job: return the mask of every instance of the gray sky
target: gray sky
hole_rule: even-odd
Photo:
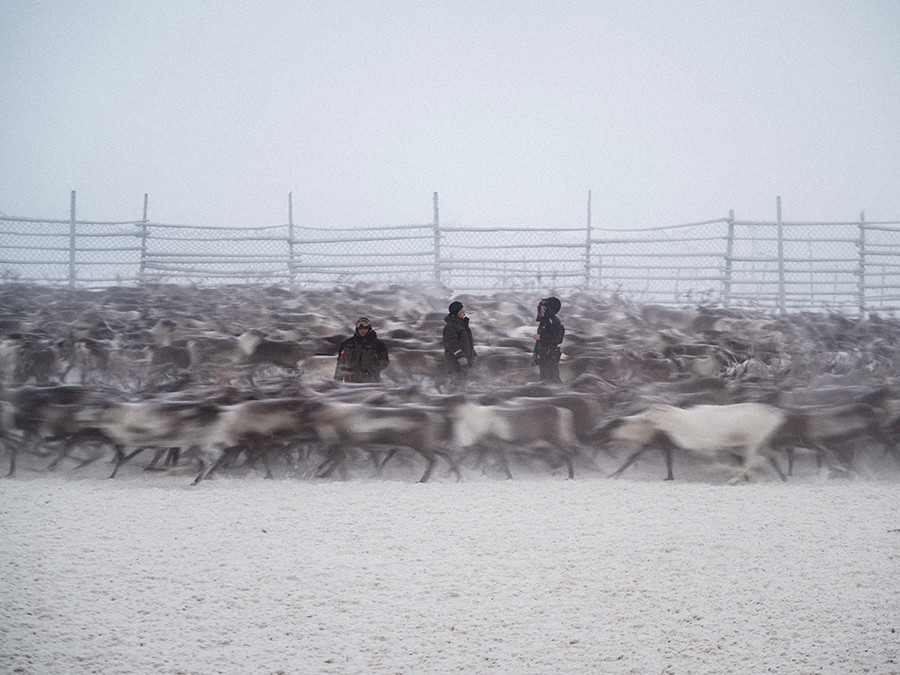
[[[0,0],[0,212],[12,215],[66,218],[70,189],[78,190],[78,217],[105,220],[140,218],[144,192],[149,193],[152,221],[204,225],[269,225],[287,222],[287,193],[293,190],[295,223],[321,227],[431,222],[433,191],[440,192],[442,222],[468,226],[580,226],[584,224],[588,189],[593,192],[593,222],[598,228],[667,225],[726,216],[731,207],[739,218],[773,220],[776,195],[781,195],[787,220],[853,220],[864,208],[868,220],[900,220],[900,0],[759,2],[752,0],[694,2],[615,0],[494,2],[483,0],[217,2],[192,0]]]

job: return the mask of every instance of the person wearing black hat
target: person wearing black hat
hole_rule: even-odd
[[[388,350],[385,343],[379,339],[368,318],[362,317],[355,322],[355,334],[340,344],[334,379],[341,382],[379,382],[381,372],[389,366]]]
[[[537,333],[533,335],[534,347],[532,358],[532,365],[538,365],[540,369],[540,381],[550,383],[561,383],[558,366],[561,355],[560,345],[564,338],[565,329],[557,315],[561,308],[561,301],[555,297],[541,299],[538,305],[537,317],[538,327]]]
[[[452,379],[460,383],[466,380],[469,369],[473,367],[477,360],[472,334],[463,304],[457,300],[449,304],[449,311],[444,320],[443,337],[445,370]]]

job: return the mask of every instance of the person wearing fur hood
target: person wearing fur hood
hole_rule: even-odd
[[[342,342],[339,349],[334,379],[341,382],[379,382],[381,378],[381,372],[388,367],[389,363],[388,349],[385,343],[379,339],[368,318],[362,317],[355,322],[355,330],[354,335]]]
[[[550,383],[561,383],[558,366],[561,355],[560,343],[564,340],[565,329],[558,316],[561,306],[561,301],[555,297],[548,297],[539,301],[536,320],[539,324],[537,331],[533,336],[535,342],[532,358],[532,364],[540,367],[540,381]]]
[[[463,303],[454,300],[449,306],[448,315],[444,318],[445,324],[443,330],[444,360],[446,373],[455,381],[466,382],[468,370],[474,366],[477,360],[472,333]]]

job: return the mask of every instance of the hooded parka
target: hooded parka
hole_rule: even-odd
[[[477,359],[468,317],[461,318],[456,314],[448,313],[444,320],[445,324],[443,331],[444,359],[446,372],[451,375],[463,375],[466,368],[474,365]],[[464,367],[460,363],[460,358],[466,358],[468,365]]]
[[[550,297],[541,300],[538,306],[537,320],[538,324],[537,339],[534,346],[533,358],[540,368],[540,379],[544,382],[560,383],[560,379],[558,366],[561,355],[560,345],[564,338],[565,329],[557,315],[561,308],[561,301],[555,297]],[[541,307],[545,308],[542,315]]]
[[[378,339],[375,330],[370,327],[366,335],[360,335],[358,330],[340,345],[334,379],[343,382],[380,382],[380,372],[388,367],[389,363],[388,349],[384,342]]]

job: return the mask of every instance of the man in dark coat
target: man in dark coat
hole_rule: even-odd
[[[445,319],[443,331],[444,359],[446,373],[454,380],[461,383],[467,379],[468,370],[475,365],[477,359],[471,330],[469,326],[469,319],[462,303],[455,301],[449,305],[449,312]]]
[[[540,300],[536,321],[539,323],[537,333],[533,335],[535,341],[532,359],[532,364],[540,367],[540,381],[550,383],[561,383],[558,366],[561,355],[560,345],[564,338],[565,330],[563,325],[557,315],[561,307],[561,301],[554,296]]]
[[[341,343],[338,354],[334,379],[341,382],[380,382],[380,372],[389,366],[388,349],[384,342],[378,339],[369,319],[362,316],[356,322],[354,335]]]

